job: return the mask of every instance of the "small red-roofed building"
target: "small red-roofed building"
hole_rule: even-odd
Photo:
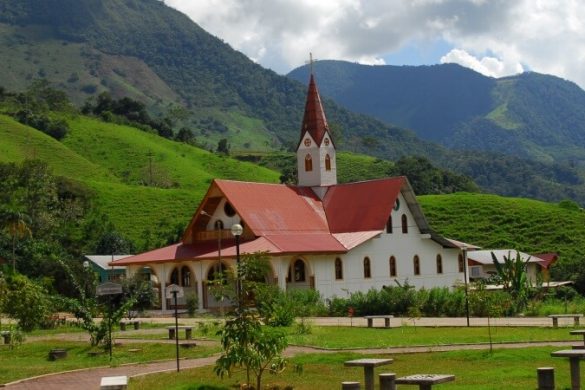
[[[219,305],[207,285],[219,270],[235,269],[238,247],[230,229],[236,223],[244,227],[238,243],[240,254],[264,252],[269,256],[271,269],[267,280],[283,290],[298,289],[316,289],[324,299],[373,288],[378,289],[406,281],[417,288],[450,287],[464,282],[462,249],[476,247],[442,237],[430,228],[406,176],[342,184],[338,184],[335,147],[325,116],[315,81],[311,76],[297,153],[298,185],[257,183],[215,179],[212,183],[188,225],[179,243],[115,261],[111,265],[126,266],[129,274],[139,273],[146,268],[155,276],[162,293],[169,284],[181,285],[185,290],[185,297],[192,294],[198,297],[199,310],[216,309]],[[169,302],[162,299],[162,310],[169,308]]]

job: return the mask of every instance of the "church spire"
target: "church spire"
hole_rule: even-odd
[[[329,128],[327,122],[313,73],[311,73],[307,95],[303,120],[301,131],[301,139],[304,137],[305,133],[309,133],[315,142],[320,145],[326,132],[329,132]]]
[[[310,78],[305,107],[305,110],[300,135],[300,140],[297,149],[297,160],[298,186],[308,186],[313,188],[317,195],[323,198],[329,186],[337,184],[336,169],[336,152],[316,84],[313,72],[313,61],[311,54],[310,69]]]

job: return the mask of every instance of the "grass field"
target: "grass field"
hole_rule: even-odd
[[[25,342],[12,351],[7,348],[0,348],[0,383],[7,383],[19,379],[55,372],[92,367],[109,366],[109,355],[105,353],[97,356],[89,356],[88,352],[96,350],[91,348],[87,342],[78,342],[59,340],[51,340],[49,341],[37,341],[29,343]],[[129,343],[114,347],[112,365],[170,359],[175,357],[175,344],[150,343],[146,344],[136,343]],[[191,358],[208,356],[219,351],[219,347],[209,347],[199,346],[195,348],[183,350],[180,356]],[[68,352],[68,358],[53,361],[48,361],[48,352],[55,348],[65,348]],[[130,352],[129,349],[141,349],[141,352]]]
[[[548,347],[509,350],[479,351],[458,351],[450,352],[375,356],[395,359],[393,364],[375,369],[375,375],[384,372],[393,372],[400,376],[419,373],[452,374],[456,375],[456,381],[438,387],[440,388],[485,390],[508,389],[531,389],[536,387],[536,369],[543,366],[554,367],[557,389],[569,388],[569,366],[567,361],[550,357],[550,353],[557,349]],[[296,390],[338,390],[342,381],[359,381],[363,383],[363,369],[344,367],[343,363],[348,360],[364,356],[352,353],[337,353],[335,354],[309,354],[297,356],[289,360],[289,368],[283,373],[277,376],[266,374],[263,378],[263,384],[283,388],[289,384]],[[192,390],[201,389],[228,390],[244,380],[244,372],[235,372],[232,377],[220,379],[213,372],[212,366],[175,373],[158,374],[132,379],[129,386],[129,390],[152,390],[156,389],[177,390]],[[302,368],[300,375],[292,368],[299,364]]]

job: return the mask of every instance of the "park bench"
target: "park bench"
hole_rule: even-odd
[[[48,356],[49,360],[54,361],[60,359],[66,358],[67,356],[67,350],[63,349],[51,349],[49,352]]]
[[[110,377],[101,377],[100,390],[122,390],[127,389],[128,381],[128,376],[112,376]]]
[[[0,335],[3,339],[3,343],[6,344],[10,344],[11,342],[11,336],[12,336],[10,331],[2,331],[1,330]]]
[[[369,328],[373,327],[374,319],[384,319],[384,327],[389,328],[390,326],[390,322],[391,318],[394,318],[393,315],[368,315],[363,317],[367,320],[367,325]]]
[[[395,382],[396,384],[413,385],[418,385],[420,390],[431,390],[433,385],[439,384],[447,382],[454,381],[455,377],[454,375],[436,374],[415,374],[408,376],[397,378]]]
[[[140,329],[140,321],[138,320],[123,320],[119,322],[120,328],[121,331],[125,331],[127,325],[133,325],[134,329],[136,330]]]
[[[583,314],[552,314],[547,316],[549,317],[547,318],[551,318],[553,322],[553,327],[558,327],[558,319],[561,318],[573,318],[574,322],[574,326],[578,326],[580,323],[580,318],[583,317]]]
[[[188,339],[192,339],[192,331],[193,327],[191,326],[178,326],[178,329],[184,329],[185,331],[185,338]],[[169,339],[175,339],[175,326],[169,326],[167,327],[168,331]]]

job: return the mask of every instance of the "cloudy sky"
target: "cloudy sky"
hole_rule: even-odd
[[[576,0],[165,0],[166,4],[182,11],[209,32],[217,36],[261,65],[283,74],[305,63],[311,51],[316,59],[336,59],[369,64],[414,65],[452,62],[461,64],[489,76],[500,77],[528,70],[555,75],[575,82],[585,89],[585,1]]]

